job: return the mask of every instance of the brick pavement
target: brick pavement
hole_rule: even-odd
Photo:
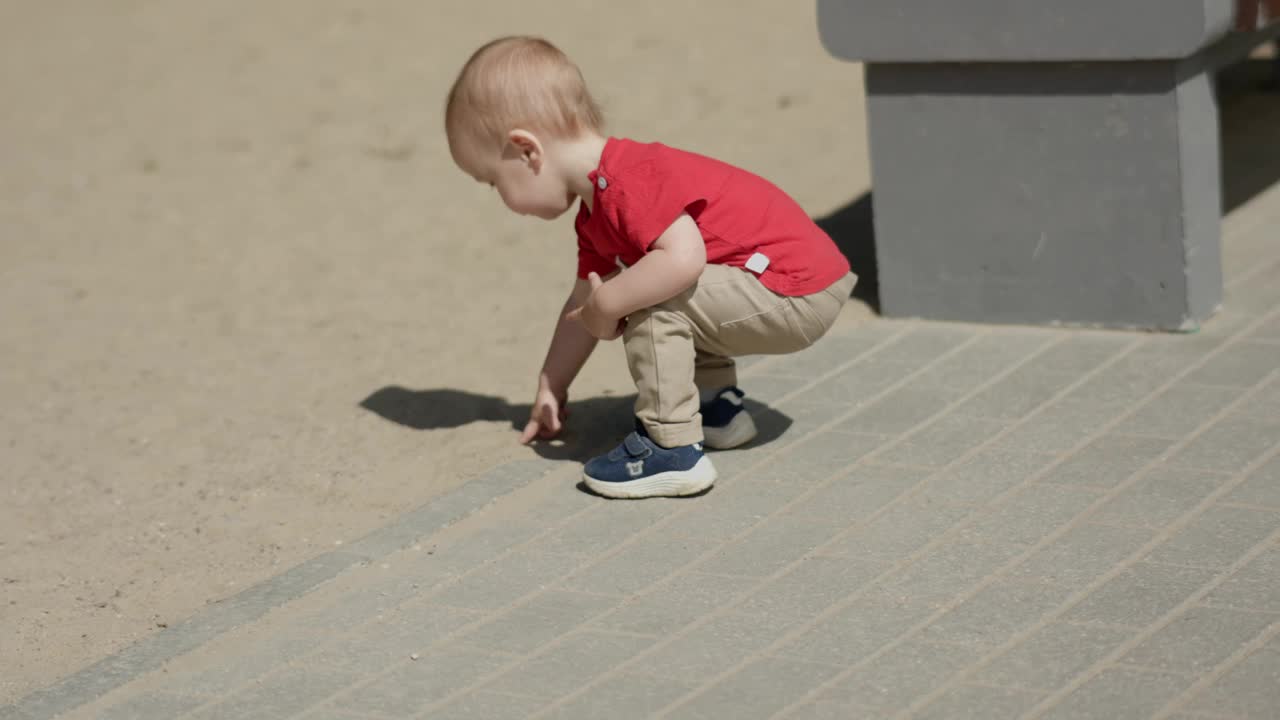
[[[756,360],[743,374],[768,442],[714,456],[723,480],[700,498],[609,502],[575,490],[578,465],[537,460],[506,465],[359,541],[285,573],[1,711],[0,718],[296,718],[337,720],[407,718],[1003,718],[1267,718],[1280,709],[1280,237],[1280,186],[1227,219],[1227,308],[1198,334],[1179,336],[876,320],[835,334],[802,355]]]

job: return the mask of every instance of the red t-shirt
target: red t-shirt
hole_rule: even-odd
[[[784,192],[761,177],[716,160],[656,143],[646,144],[623,139],[609,138],[597,169],[589,176],[595,188],[592,212],[583,202],[574,224],[578,235],[578,276],[583,279],[592,271],[604,276],[618,269],[618,261],[629,267],[640,259],[664,231],[685,211],[696,221],[706,243],[707,262],[750,269],[768,289],[785,296],[802,296],[822,291],[850,271],[850,264],[828,235]]]

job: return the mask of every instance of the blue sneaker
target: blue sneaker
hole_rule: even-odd
[[[586,463],[584,470],[584,481],[588,488],[601,495],[614,498],[638,498],[668,496],[685,496],[699,493],[711,487],[717,476],[716,470],[704,453],[700,443],[668,449],[659,446],[646,436],[634,431],[615,449]]]
[[[744,392],[737,387],[731,386],[721,390],[714,400],[700,405],[705,446],[717,450],[738,447],[754,439],[757,434],[757,429],[751,416],[743,405]]]

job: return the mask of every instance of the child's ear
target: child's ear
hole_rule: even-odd
[[[521,158],[535,171],[539,170],[543,161],[544,153],[543,146],[534,134],[521,129],[514,129],[509,132],[508,139],[511,144],[518,152]]]

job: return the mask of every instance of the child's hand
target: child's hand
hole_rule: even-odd
[[[568,319],[580,322],[590,335],[601,340],[613,340],[621,336],[626,326],[625,318],[609,318],[599,311],[595,300],[596,292],[605,284],[597,273],[591,272],[588,276],[591,292],[581,306],[565,315]]]
[[[541,383],[531,410],[530,418],[520,437],[520,442],[527,445],[535,439],[550,440],[559,435],[568,416],[567,403],[567,392],[557,392]]]

